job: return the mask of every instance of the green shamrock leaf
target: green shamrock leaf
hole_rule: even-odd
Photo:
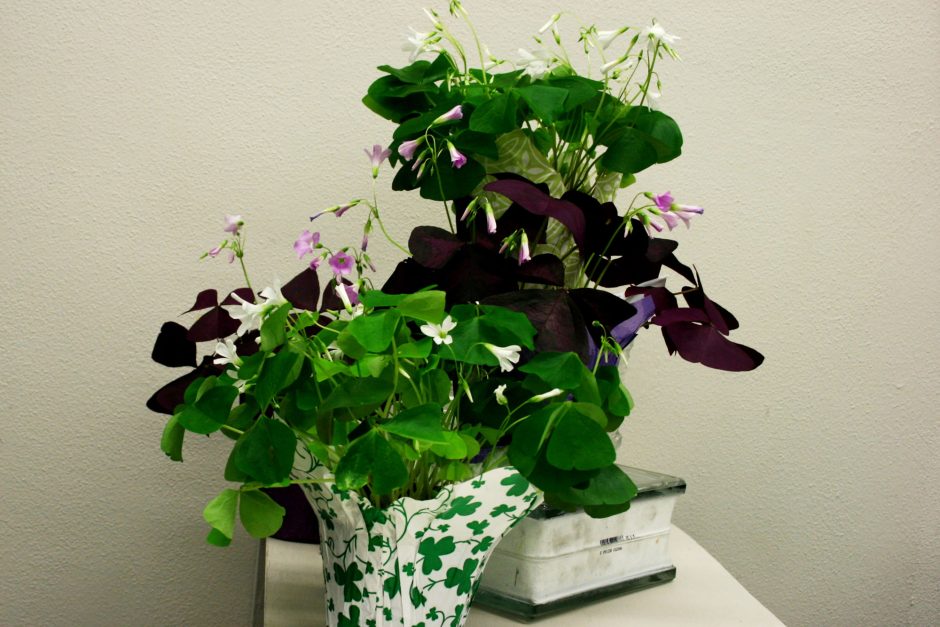
[[[391,621],[392,619],[392,612],[390,608],[383,608],[383,614],[386,621]]]
[[[505,504],[501,504],[496,507],[490,512],[490,517],[494,518],[499,516],[503,514],[508,514],[516,510],[516,506],[509,506]]]
[[[361,580],[365,577],[359,569],[358,564],[354,562],[347,569],[343,569],[339,564],[334,564],[334,575],[337,585],[344,586],[344,602],[359,601],[362,599],[362,592],[356,584],[356,582]]]
[[[424,558],[422,565],[422,574],[428,575],[437,570],[441,569],[443,565],[440,556],[449,554],[454,552],[456,547],[453,538],[448,536],[440,540],[440,542],[435,542],[434,538],[426,538],[420,543],[418,551]]]
[[[510,486],[509,490],[506,493],[507,496],[520,496],[524,494],[530,485],[529,481],[519,473],[515,473],[503,479],[500,483],[501,485]]]
[[[466,559],[462,568],[453,567],[448,569],[445,581],[445,586],[449,588],[456,588],[457,594],[465,594],[470,592],[472,587],[472,578],[480,561],[474,559]]]
[[[349,609],[349,616],[348,618],[341,612],[338,618],[338,627],[360,627],[360,610],[358,606],[351,606]]]
[[[454,609],[455,613],[453,618],[450,624],[450,627],[461,627],[462,623],[463,611],[464,607],[463,604],[458,604]]]
[[[402,568],[403,572],[405,572],[409,577],[414,575],[415,571],[415,567],[414,563],[410,562],[405,564]]]
[[[489,521],[485,520],[480,521],[471,521],[467,523],[467,527],[473,531],[474,536],[482,534],[485,529],[489,526]]]
[[[398,575],[395,575],[386,579],[383,584],[383,588],[389,599],[393,599],[397,594],[400,587],[400,579]]]
[[[410,593],[410,598],[413,606],[417,608],[422,606],[426,601],[426,597],[422,593],[418,587],[412,587]]]
[[[430,608],[428,612],[426,614],[426,618],[430,620],[436,620],[438,617],[438,611],[434,608]]]
[[[494,538],[492,537],[486,536],[479,541],[472,549],[472,553],[475,554],[489,550],[489,549],[493,543]]]
[[[473,515],[482,504],[473,500],[471,496],[456,497],[451,503],[451,507],[446,511],[438,516],[439,519],[449,519],[455,516],[468,516]]]

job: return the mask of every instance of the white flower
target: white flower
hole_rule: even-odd
[[[488,349],[497,359],[500,367],[503,372],[508,372],[513,370],[514,364],[519,363],[521,347],[518,345],[512,345],[504,347],[500,347],[487,343],[483,343],[484,347]]]
[[[218,342],[215,348],[215,354],[220,356],[212,361],[214,364],[219,365],[231,364],[237,367],[241,365],[241,358],[237,355],[237,351],[233,341],[230,339],[226,339],[224,343]]]
[[[635,61],[633,58],[621,57],[621,58],[605,63],[600,69],[603,75],[605,76],[615,69],[622,71],[629,70],[634,65]],[[616,78],[615,74],[614,78]]]
[[[645,27],[641,33],[640,37],[650,39],[652,43],[661,42],[667,46],[667,47],[680,39],[678,36],[668,34],[659,23],[653,22],[653,25]]]
[[[271,286],[266,287],[261,291],[260,296],[266,300],[263,305],[265,309],[275,308],[288,302],[284,297],[281,292],[279,281],[276,276]]]
[[[421,33],[411,29],[413,34],[407,38],[406,43],[402,45],[402,50],[410,53],[410,61],[414,62],[422,53],[434,51],[439,51],[440,47],[436,45],[439,40],[435,32]]]
[[[548,51],[542,50],[537,50],[533,53],[521,48],[517,51],[520,57],[516,65],[524,68],[525,73],[534,79],[540,78],[550,71],[554,57]]]
[[[504,393],[507,387],[507,384],[501,384],[495,388],[494,393],[496,400],[499,405],[508,406],[508,400],[505,396]]]
[[[244,300],[237,294],[233,292],[232,297],[240,303],[240,309],[230,313],[233,318],[240,321],[240,325],[236,333],[239,337],[252,330],[260,328],[261,318],[265,308],[263,304],[255,304]]]
[[[440,325],[429,323],[421,326],[420,331],[429,337],[433,338],[435,344],[439,345],[443,344],[448,345],[452,343],[453,339],[449,334],[458,324],[448,315]]]
[[[561,395],[563,392],[560,388],[555,388],[547,392],[533,396],[530,400],[532,402],[538,402]]]
[[[550,28],[554,26],[556,22],[560,19],[561,15],[560,13],[554,13],[550,18],[538,31],[538,34],[543,34]]]
[[[275,278],[272,285],[263,289],[260,295],[265,301],[259,304],[251,303],[243,299],[236,293],[232,293],[232,297],[240,303],[240,309],[229,314],[241,323],[236,333],[239,337],[251,330],[260,328],[263,317],[271,310],[288,302],[281,293],[278,279]]]
[[[624,29],[618,29],[616,30],[612,30],[596,31],[596,36],[597,42],[605,51],[611,43],[625,31]]]
[[[339,297],[343,304],[346,311],[351,312],[353,310],[350,298],[346,289],[345,284],[339,284],[334,288],[335,294]]]

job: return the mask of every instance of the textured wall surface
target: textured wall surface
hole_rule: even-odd
[[[250,622],[256,543],[241,535],[227,551],[205,546],[201,508],[218,490],[226,446],[216,438],[189,438],[182,466],[166,460],[157,446],[164,421],[142,406],[149,393],[173,374],[148,359],[158,325],[184,309],[199,288],[238,286],[237,270],[221,261],[198,262],[198,254],[219,242],[222,213],[246,214],[251,270],[258,285],[299,270],[289,246],[314,210],[369,192],[363,146],[388,141],[390,127],[358,104],[379,63],[405,64],[400,45],[409,25],[425,29],[420,3],[301,2],[279,3],[60,2],[0,3],[0,271],[4,295],[0,318],[0,480],[0,625],[244,625]],[[677,511],[678,522],[727,566],[753,594],[789,625],[923,625],[940,623],[937,386],[940,369],[940,285],[936,270],[940,228],[936,199],[940,98],[940,7],[934,2],[781,3],[603,2],[580,7],[580,20],[610,27],[656,18],[681,37],[682,63],[664,63],[662,108],[678,120],[687,138],[683,158],[642,174],[637,186],[706,206],[706,215],[680,237],[680,258],[696,263],[712,296],[742,320],[738,340],[763,350],[768,362],[755,373],[716,373],[669,357],[655,331],[646,332],[633,354],[628,383],[639,406],[624,428],[624,461],[686,477],[690,486]],[[542,1],[471,6],[482,36],[496,54],[511,56],[558,6]],[[401,239],[418,220],[441,219],[413,196],[383,194],[390,229]],[[353,215],[317,224],[332,243],[355,242],[358,220]],[[381,276],[391,271],[395,250],[375,243]]]

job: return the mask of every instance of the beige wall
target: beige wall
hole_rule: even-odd
[[[200,510],[221,486],[215,475],[226,449],[217,439],[189,438],[183,466],[166,461],[157,445],[164,420],[144,409],[144,400],[170,373],[148,359],[159,323],[185,309],[197,289],[238,285],[236,269],[221,262],[197,262],[198,253],[217,243],[222,213],[246,214],[255,282],[298,270],[289,246],[314,210],[368,191],[363,146],[388,140],[389,127],[358,103],[380,62],[404,63],[400,45],[408,25],[425,28],[419,3],[291,2],[35,2],[0,3],[0,205],[2,209],[0,363],[0,625],[237,625],[250,622],[255,544],[243,536],[227,551],[206,546]],[[578,10],[603,27],[657,18],[682,38],[683,63],[663,66],[664,108],[680,121],[687,139],[683,158],[640,177],[641,188],[673,193],[707,207],[706,216],[680,237],[682,258],[696,262],[713,297],[733,310],[744,323],[738,338],[766,352],[767,364],[755,373],[729,376],[671,359],[653,330],[634,352],[629,383],[639,407],[625,427],[625,461],[684,476],[691,485],[677,512],[678,522],[715,555],[769,608],[790,625],[936,624],[940,619],[937,469],[940,283],[936,272],[940,220],[937,206],[940,8],[935,2],[778,3],[604,2]],[[556,6],[542,1],[508,9],[495,2],[472,8],[485,41],[498,53],[511,54]],[[414,197],[386,193],[384,206],[396,235],[429,215]],[[317,224],[333,243],[355,242],[356,216]],[[393,249],[375,243],[383,275],[397,258]]]

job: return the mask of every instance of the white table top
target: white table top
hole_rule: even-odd
[[[531,623],[538,627],[570,627],[576,624],[594,627],[636,625],[646,626],[739,625],[750,627],[779,626],[783,624],[724,569],[720,563],[684,532],[673,526],[670,538],[670,552],[677,571],[676,579],[669,583],[602,601],[571,612],[559,614]],[[269,539],[265,550],[263,607],[258,609],[265,627],[319,626],[325,624],[321,559],[317,546],[290,543]],[[466,627],[518,626],[522,623],[489,612],[481,608],[472,608]]]

